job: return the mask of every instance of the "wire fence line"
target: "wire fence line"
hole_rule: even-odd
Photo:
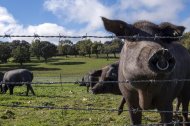
[[[26,108],[43,109],[48,109],[65,110],[83,111],[103,111],[114,112],[118,112],[119,110],[115,108],[92,108],[87,106],[86,108],[74,107],[64,106],[60,107],[56,106],[33,106],[14,104],[0,104],[0,106],[5,107],[22,108]],[[172,80],[146,80],[130,81],[126,80],[128,81],[103,81],[103,83],[129,83],[127,82],[136,83],[143,83],[148,82],[152,83],[161,82],[176,82],[174,83],[185,81],[190,81],[190,79],[174,79]],[[138,112],[143,112],[160,113],[176,113],[174,114],[188,113],[189,116],[190,114],[190,112],[186,111],[170,111],[150,110],[132,109],[125,109],[122,111],[130,111],[135,113]],[[46,84],[65,84],[70,84],[76,82],[74,81],[61,81],[57,82],[30,82],[32,83],[26,82],[1,82],[1,84],[7,84],[5,83],[12,84]],[[151,124],[147,124],[143,125],[143,124],[140,126],[148,126],[172,124],[172,125],[189,124],[190,124],[190,122],[181,122],[177,120],[176,120],[169,123],[163,123]],[[139,126],[137,125],[131,125],[134,126]],[[91,82],[87,82],[85,83],[89,83]],[[99,81],[95,82],[98,83]],[[81,83],[83,82],[81,81],[80,81]]]
[[[49,106],[28,106],[24,105],[26,106],[22,105],[12,105],[0,104],[0,106],[5,107],[20,108],[27,108],[42,109],[50,109],[63,110],[67,111],[68,110],[83,111],[91,111],[89,112],[96,111],[100,111],[104,112],[105,111],[114,112],[118,112],[118,109],[114,109],[98,108],[89,108],[91,107],[83,108],[77,108],[65,106],[61,107]],[[190,124],[190,122],[180,122],[179,119],[177,119],[173,121],[168,123],[163,123],[147,124],[141,124],[140,126],[148,126],[163,125],[174,124],[172,125],[176,126],[180,124]],[[160,112],[174,113],[174,112],[179,114],[180,113],[186,113],[190,114],[189,112],[185,112],[173,111],[165,111],[149,110],[142,110],[133,109],[129,110],[122,110],[124,111],[128,111],[128,112],[130,111],[135,113],[139,111],[142,112],[153,112],[162,113]],[[132,126],[138,126],[140,125],[129,125]],[[147,119],[146,117],[145,119]]]
[[[35,33],[32,35],[14,35],[8,34],[0,35],[0,38],[16,38],[20,37],[29,38],[39,39],[42,38],[56,38],[63,39],[61,38],[66,39],[71,39],[78,38],[76,39],[92,38],[106,38],[111,39],[115,38],[128,39],[150,39],[148,38],[153,39],[167,39],[165,38],[172,39],[179,39],[179,40],[184,36],[159,36],[155,34],[154,36],[141,36],[138,34],[131,36],[117,36],[113,35],[109,36],[101,36],[89,35],[77,36],[61,35],[62,34],[56,35],[39,35]]]
[[[31,108],[46,109],[50,109],[65,110],[70,110],[85,111],[103,111],[114,112],[118,112],[119,110],[115,108],[92,108],[87,106],[86,108],[74,107],[69,107],[68,105],[60,107],[56,106],[32,106],[32,105],[30,106],[26,105],[10,104],[0,104],[0,106],[8,107],[23,108]],[[151,113],[149,112],[154,113],[173,113],[177,114],[186,113],[190,114],[190,112],[186,111],[174,111],[158,110],[147,110],[135,109],[131,108],[133,109],[128,110],[130,109],[124,109],[123,111],[131,112],[135,113],[140,112]]]
[[[45,82],[41,81],[31,82],[3,82],[2,80],[1,84],[66,84],[81,83],[103,83],[107,84],[112,83],[144,83],[157,84],[163,82],[163,83],[172,82],[178,83],[179,82],[190,82],[190,79],[174,79],[170,80],[135,80],[129,81],[131,80],[121,81],[53,81]]]

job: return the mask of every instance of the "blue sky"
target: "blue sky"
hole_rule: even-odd
[[[104,16],[111,19],[118,19],[123,20],[129,23],[132,23],[139,20],[148,20],[158,24],[163,21],[166,21],[174,23],[178,25],[183,25],[186,27],[186,31],[190,31],[190,0],[0,0],[0,34],[28,34],[32,35],[35,33],[41,35],[56,35],[60,34],[67,35],[84,35],[88,32],[88,35],[110,35],[104,29],[100,16]],[[58,40],[51,40],[55,42]]]

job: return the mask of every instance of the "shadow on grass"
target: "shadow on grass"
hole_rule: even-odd
[[[64,60],[64,58],[51,58],[53,59],[48,59],[47,62],[48,63],[54,62],[58,62],[60,60]],[[43,59],[38,60],[34,59],[33,61],[32,59],[30,63],[45,63],[45,60]]]
[[[53,65],[79,65],[87,63],[85,62],[60,62],[56,63],[50,63]]]

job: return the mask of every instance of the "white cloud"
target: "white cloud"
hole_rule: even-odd
[[[102,4],[97,0],[46,0],[44,4],[44,7],[48,10],[52,12],[57,16],[63,19],[63,21],[69,22],[73,22],[79,24],[87,24],[87,25],[83,30],[83,31],[88,32],[95,30],[103,26],[102,25],[102,24],[100,16],[102,16],[111,17],[113,13],[113,10],[108,7],[107,7]]]
[[[65,28],[56,24],[50,23],[46,23],[40,24],[33,26],[35,25],[30,25],[26,27],[23,27],[23,25],[17,23],[13,16],[8,12],[6,8],[2,7],[0,7],[0,30],[1,28],[0,33],[2,35],[6,34],[21,35],[34,35],[34,33],[40,35],[60,35],[58,34],[65,35],[73,35],[74,33],[74,31],[65,29]],[[25,40],[29,42],[31,42],[34,38],[0,38],[0,40],[5,41],[12,41],[12,39],[16,39]],[[59,38],[42,38],[42,40],[48,40],[55,43],[56,45],[58,42]]]
[[[178,20],[180,11],[184,8],[184,4],[182,0],[150,0],[152,1],[148,0],[120,0],[119,6],[118,4],[117,6],[121,9],[116,10],[119,11],[120,15],[120,17],[126,20],[131,22],[139,20],[148,20],[156,22],[165,21],[170,21],[175,22]]]
[[[0,6],[0,16],[1,14],[0,19],[0,23],[6,23],[4,24],[9,23],[13,24],[16,23],[16,22],[12,15],[9,13],[8,12],[6,8]]]

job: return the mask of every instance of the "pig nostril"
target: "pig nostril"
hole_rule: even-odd
[[[169,64],[167,60],[164,64],[162,64],[159,62],[156,63],[156,67],[160,70],[163,71],[168,69],[169,68]]]
[[[166,50],[159,50],[159,51],[155,53],[149,58],[148,65],[151,70],[157,73],[163,73],[167,72],[166,73],[170,72],[174,69],[175,65],[175,58]]]

